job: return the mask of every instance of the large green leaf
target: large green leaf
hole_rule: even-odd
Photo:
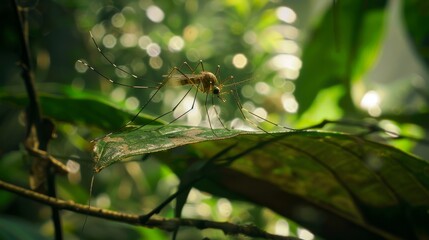
[[[379,238],[415,238],[417,233],[421,237],[428,236],[429,210],[429,162],[411,156],[392,147],[364,139],[356,136],[332,132],[310,131],[265,133],[254,132],[215,130],[216,137],[211,129],[198,127],[166,126],[158,130],[154,128],[134,130],[126,133],[115,134],[95,142],[96,172],[116,162],[123,161],[132,156],[160,151],[160,158],[180,176],[196,161],[205,161],[233,144],[235,146],[217,159],[218,162],[230,162],[229,167],[212,168],[207,174],[207,181],[196,186],[207,191],[218,194],[228,191],[248,200],[268,207],[289,218],[294,220],[323,237],[331,238],[341,236],[358,239]],[[175,148],[190,144],[187,148]],[[168,151],[162,151],[172,148],[176,149]]]
[[[127,122],[134,117],[135,114],[123,110],[113,105],[99,99],[91,97],[87,94],[81,93],[80,96],[61,96],[50,94],[41,94],[39,98],[43,115],[50,118],[60,121],[75,123],[81,123],[105,129],[112,130],[120,128]],[[25,95],[20,95],[4,93],[0,93],[0,98],[2,102],[9,102],[23,107],[27,105],[28,100]],[[133,123],[138,124],[161,124],[161,121],[153,121],[153,118],[147,115],[140,114]]]
[[[303,65],[299,77],[296,82],[296,90],[294,93],[299,103],[299,109],[300,113],[304,113],[312,104],[318,93],[322,89],[335,85],[342,84],[346,91],[344,106],[347,109],[353,109],[350,93],[351,91],[351,82],[358,80],[369,70],[371,69],[377,59],[384,35],[384,19],[386,1],[337,1],[337,5],[335,5],[327,11],[321,19],[311,30],[308,39],[303,48],[303,53],[302,57]]]
[[[190,144],[211,140],[219,140],[236,136],[240,134],[246,134],[249,132],[234,130],[216,129],[216,136],[211,129],[196,127],[182,126],[166,125],[161,128],[156,126],[151,126],[123,132],[110,135],[101,139],[97,140],[94,146],[94,154],[95,164],[94,168],[95,172],[99,172],[104,168],[116,162],[125,160],[130,157],[156,152],[162,151]]]

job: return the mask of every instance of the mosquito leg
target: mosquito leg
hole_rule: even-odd
[[[199,60],[198,64],[194,67],[196,68],[192,68],[187,62],[184,62],[184,63],[189,69],[192,73],[196,73],[194,72],[199,68],[197,67],[201,66],[202,71],[205,71],[204,67],[203,62],[202,60]]]
[[[233,81],[234,79],[233,75],[232,77],[231,75],[230,77],[226,79],[223,81],[222,82],[222,83],[224,87],[227,86],[232,85],[230,84],[225,84],[226,82],[231,81],[235,82]],[[241,84],[240,83],[239,81],[238,83],[233,83],[233,85]],[[220,68],[220,66],[217,67]]]
[[[194,73],[197,67],[196,68],[192,68],[187,62],[182,62],[184,63],[180,66],[182,67],[178,67],[181,69],[184,65],[185,66],[189,69],[191,73]]]
[[[170,77],[174,72],[177,68],[173,68],[168,75],[168,77],[166,78],[149,98],[145,103],[133,117],[132,119],[118,129],[105,135],[104,135],[93,140],[92,141],[100,140],[101,139],[111,135],[112,134],[120,132],[126,128],[129,125],[134,122],[137,118],[153,99],[163,86],[165,86],[170,78]],[[132,131],[137,130],[145,126],[149,125],[164,116],[168,114],[169,113],[166,113],[156,118],[151,120],[151,121],[136,128],[130,131]],[[189,92],[192,88],[190,88],[186,94],[190,93]]]
[[[213,107],[216,114],[217,118],[223,127],[225,129],[229,131],[231,130],[227,128],[224,124],[220,117],[220,115],[216,108],[214,102],[214,98],[212,94],[211,101],[212,107]]]
[[[171,121],[167,124],[156,129],[157,131],[165,126],[170,124],[176,121],[185,115],[189,112],[194,108],[198,93],[199,83],[198,86],[197,86],[193,102],[191,107],[179,116]],[[173,109],[165,114],[163,114],[164,116],[174,111],[180,104],[188,94],[190,91],[194,86],[195,85],[193,85],[176,105]]]
[[[207,105],[208,95],[210,94],[206,93],[205,103],[205,107],[206,113],[210,128],[213,134],[217,137],[219,136],[215,133],[215,132],[212,126],[212,125],[208,109]]]
[[[128,75],[137,80],[143,79],[134,74],[116,65],[113,61],[108,58],[99,46],[95,40],[94,35],[93,37],[92,32],[90,32],[90,35],[93,42],[98,51],[106,61],[110,64],[116,69]],[[141,86],[136,86],[119,83],[114,81],[100,72],[95,69],[87,63],[81,60],[77,60],[81,63],[85,65],[92,70],[107,80],[114,84],[134,88],[156,88],[156,85],[155,87]]]
[[[195,71],[200,64],[201,66],[202,71],[205,71],[204,64],[203,66],[203,62],[201,59],[195,68]]]
[[[122,129],[128,125],[128,124],[132,123],[147,105],[151,102],[154,97],[162,87],[166,85],[167,83],[171,78],[175,71],[179,72],[181,74],[191,82],[192,87],[188,89],[188,90],[178,103],[175,105],[173,109],[161,115],[149,122],[134,129],[132,130],[137,130],[145,126],[150,125],[150,123],[154,122],[171,113],[175,111],[175,110],[189,93],[195,85],[190,78],[186,77],[188,76],[180,70],[184,65],[191,69],[193,71],[189,64],[187,62],[183,62],[181,66],[179,67],[174,67],[167,76],[165,80],[161,84],[160,86],[155,92],[148,100],[140,109],[138,113],[134,116],[132,120],[127,123]],[[166,125],[168,125],[181,117],[191,110],[194,106],[196,99],[197,93],[196,94],[195,95],[194,102],[191,109],[186,112]],[[197,92],[199,88],[200,84],[198,84],[197,87]]]
[[[191,73],[195,73],[195,72],[200,65],[202,66],[202,71],[204,71],[204,67],[202,63],[202,60],[199,60],[201,61],[197,64],[195,68],[192,68],[187,62],[183,62],[179,67],[176,67],[176,71],[177,70],[182,74],[185,76],[185,75],[180,69],[184,66],[185,66],[189,69]]]
[[[123,130],[128,126],[133,123],[142,112],[152,100],[159,91],[161,88],[161,87],[157,89],[146,102],[132,118],[128,122],[123,125],[118,129],[114,131],[97,138],[94,139],[90,142],[93,142],[101,139],[111,135],[115,133],[121,132]],[[135,130],[140,129],[140,128],[148,125],[153,122],[154,122],[160,118],[156,118],[147,123],[142,125],[135,129],[132,130]]]
[[[152,122],[156,121],[169,114],[175,111],[178,106],[182,103],[185,98],[189,93],[195,85],[193,84],[191,84],[191,86],[184,95],[179,101],[173,108],[173,109],[157,117],[150,122],[146,124],[140,126],[132,130],[136,130],[148,125]],[[163,86],[165,85],[172,75],[173,75],[174,71],[177,71],[187,78],[187,76],[178,68],[176,67],[172,69],[166,79],[162,85]],[[195,103],[197,94],[198,92],[199,85],[198,83],[194,100],[192,107],[193,108]],[[150,102],[156,93],[154,94],[153,94],[151,98],[148,100],[143,108]],[[184,115],[183,113],[182,115],[172,121],[165,125],[168,125]],[[163,126],[157,129],[160,129],[165,126],[164,124],[164,126]],[[185,114],[191,110],[190,108]],[[192,81],[189,79],[188,77],[189,81]],[[159,90],[158,88],[157,92]]]
[[[164,127],[165,126],[170,124],[176,121],[185,115],[189,112],[194,108],[197,97],[201,82],[197,83],[199,84],[197,85],[185,74],[179,69],[184,65],[188,67],[193,71],[189,64],[185,61],[180,67],[180,68],[176,67],[175,66],[167,77],[167,82],[173,74],[175,70],[176,71],[183,75],[191,84],[191,86],[180,100],[173,108],[173,109],[159,116],[152,121],[155,121],[175,111],[192,89],[194,87],[196,87],[196,91],[193,102],[191,108],[186,111],[183,113],[178,117],[171,121],[167,124],[156,129],[158,130]],[[140,128],[144,126],[140,126],[137,128],[133,130],[136,130]]]
[[[97,70],[89,64],[86,62],[82,60],[79,60],[77,61],[83,64],[97,74],[106,80],[113,84],[126,87],[138,89],[154,89],[159,87],[157,86],[150,86],[134,85],[122,84],[124,83],[117,82],[111,79],[111,78]]]
[[[207,105],[208,99],[208,92],[206,95],[205,103],[205,107],[209,125],[214,135],[217,136],[217,134],[215,133],[211,123],[210,115],[209,114]],[[219,121],[223,127],[224,128],[227,130],[229,130],[230,129],[226,128],[223,122],[220,117],[220,115],[217,110],[214,104],[214,102],[213,93],[211,96],[211,103],[214,110]],[[215,75],[217,78],[219,77],[220,65],[218,65],[216,70]],[[205,72],[204,67],[202,60],[200,60],[200,62],[203,72],[204,70]],[[213,85],[213,82],[210,82],[210,85]],[[198,68],[198,65],[197,66]]]
[[[151,122],[156,121],[173,112],[174,112],[177,107],[182,103],[185,98],[193,88],[195,86],[191,86],[193,87],[189,88],[185,94],[180,100],[173,108],[173,109],[169,111],[162,114],[151,121]],[[137,130],[141,128],[150,124],[150,123],[142,125],[141,125],[131,131]],[[162,128],[171,123],[171,122],[158,128],[157,129],[157,130]],[[174,121],[177,120],[176,118]]]
[[[255,127],[261,130],[266,133],[269,133],[264,129],[262,128],[252,121],[246,117],[246,116],[243,111],[245,109],[242,105],[237,92],[237,88],[236,85],[232,85],[234,86],[234,90],[231,90],[233,96],[240,112],[243,117],[243,119]],[[232,79],[233,79],[232,75],[231,78]]]
[[[91,31],[90,30],[90,35],[92,40],[98,51],[103,57],[106,60],[115,68],[124,73],[131,76],[136,79],[139,77],[118,66],[109,59],[104,53],[99,46],[95,40],[94,36],[93,36]]]
[[[327,119],[324,120],[318,124],[307,127],[302,130],[321,128],[323,128],[329,124],[334,124],[353,127],[358,127],[367,129],[367,131],[361,134],[363,135],[367,135],[378,132],[384,132],[388,134],[394,135],[398,135],[398,133],[386,130],[379,126],[375,124],[371,123],[362,122],[347,120],[325,120]]]
[[[152,100],[159,91],[160,91],[161,87],[159,87],[150,97],[145,103],[133,117],[132,119],[121,128],[121,130],[128,125],[132,123],[136,120],[138,116],[147,106]],[[158,119],[154,119],[149,122],[141,126],[145,126],[150,124],[151,123],[156,121]],[[165,84],[160,85],[162,86]]]
[[[245,111],[257,118],[258,118],[271,124],[277,127],[287,129],[285,130],[297,131],[297,129],[290,128],[276,123],[260,116],[244,108],[242,105],[237,92],[237,88],[235,84],[231,84],[234,86],[235,90],[231,90],[236,100],[236,102],[242,115],[245,120],[255,126],[259,129],[265,132],[267,132],[267,131],[258,126],[254,122],[249,119],[244,115],[243,111]]]
[[[277,127],[287,129],[285,130],[296,131],[300,131],[297,129],[291,128],[278,124],[267,119],[257,115],[257,114],[254,113],[244,108],[241,108],[250,114],[256,117],[273,125]]]
[[[201,59],[198,65],[193,69],[187,62],[183,62],[181,66],[180,67],[176,67],[173,69],[183,75],[189,81],[192,86],[186,93],[182,98],[174,107],[171,111],[168,112],[161,115],[160,117],[162,117],[175,111],[175,110],[189,93],[191,91],[192,87],[196,87],[196,90],[193,102],[191,107],[179,116],[171,121],[167,124],[165,125],[168,125],[176,121],[185,115],[189,112],[194,108],[198,93],[200,89],[202,83],[200,80],[197,84],[184,73],[181,69],[185,65],[193,74],[197,69],[198,68],[200,64],[202,69],[204,72],[204,67]],[[158,130],[165,126],[163,126],[157,129]],[[170,76],[172,75],[172,71],[169,75]]]
[[[216,68],[215,76],[217,76],[218,78],[220,70],[220,65],[217,65],[217,70]]]
[[[231,90],[234,97],[236,101],[235,101],[241,114],[242,115],[244,120],[248,122],[250,124],[264,132],[268,134],[269,134],[269,132],[262,128],[258,125],[252,121],[248,118],[246,116],[243,111],[244,110],[248,112],[251,112],[249,111],[248,111],[244,108],[243,107],[239,99],[238,95],[235,91]]]

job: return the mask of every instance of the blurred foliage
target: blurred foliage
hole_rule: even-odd
[[[341,119],[345,118],[366,119],[375,118],[382,127],[408,135],[426,137],[428,126],[428,27],[423,23],[428,22],[428,4],[423,0],[402,1],[333,1],[310,0],[306,1],[226,0],[221,1],[175,0],[167,2],[139,1],[63,1],[20,1],[22,5],[28,8],[31,46],[38,88],[42,101],[43,113],[57,121],[57,138],[51,142],[49,152],[64,157],[65,163],[74,165],[76,172],[58,180],[59,197],[85,203],[88,199],[90,178],[92,174],[91,145],[90,140],[123,125],[149,97],[151,91],[119,87],[110,83],[78,63],[77,59],[84,59],[101,72],[120,82],[132,85],[155,85],[174,67],[187,60],[193,67],[202,58],[206,70],[213,71],[220,65],[220,80],[226,79],[232,74],[239,83],[240,97],[246,108],[268,113],[268,118],[283,125],[301,127],[316,123],[324,119]],[[22,106],[25,94],[18,63],[20,59],[16,21],[10,5],[4,3],[0,8],[3,21],[0,27],[2,52],[0,59],[1,107],[0,171],[3,180],[25,185],[30,159],[20,147],[25,134]],[[169,195],[178,186],[178,180],[169,167],[175,153],[166,151],[167,156],[155,156],[115,165],[97,174],[92,198],[93,205],[125,211],[148,212]],[[287,232],[304,237],[302,228],[264,208],[243,202],[212,196],[193,189],[184,208],[184,216],[242,223],[251,222],[271,232]],[[82,216],[70,213],[63,213],[68,216],[63,218],[66,237],[95,239],[118,238],[166,239],[168,235],[162,231],[133,227],[89,218],[85,230],[81,231]],[[44,237],[53,235],[48,208],[0,191],[2,220],[15,216],[23,220],[9,220],[9,224],[32,232],[35,227]],[[172,103],[185,94],[186,88],[163,89],[155,104],[149,104],[146,114],[156,116],[172,109]],[[181,239],[195,238],[226,239],[220,231],[183,230],[178,234]],[[428,158],[428,148],[423,144],[403,140],[392,143],[403,150]],[[142,77],[137,80],[114,69],[100,54],[92,43],[89,32],[93,33],[102,50],[114,63]],[[240,114],[231,98],[221,106],[221,115],[228,127]],[[200,115],[200,125],[207,124],[202,106],[205,97],[201,95],[197,117],[182,119],[179,124],[190,124]],[[204,158],[204,150],[179,150],[196,159]],[[160,215],[171,217],[174,213],[172,206],[168,206]],[[221,205],[231,210],[225,213]]]
[[[428,26],[423,26],[421,21],[429,19],[429,2],[422,0],[413,0],[411,1],[404,1],[403,13],[406,27],[407,27],[410,38],[414,45],[415,49],[418,54],[424,61],[428,66],[429,62],[429,35]]]

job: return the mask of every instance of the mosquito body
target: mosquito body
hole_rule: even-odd
[[[200,84],[198,90],[203,93],[210,93],[215,95],[219,97],[222,89],[223,84],[220,84],[216,76],[216,75],[211,72],[210,72],[205,71],[198,74],[175,74],[169,77],[164,75],[166,77],[168,77],[168,79],[171,84],[186,85],[196,85]]]

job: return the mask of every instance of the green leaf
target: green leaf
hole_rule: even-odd
[[[75,123],[80,123],[90,125],[109,130],[114,130],[121,127],[136,115],[121,109],[105,101],[92,97],[87,94],[81,93],[80,96],[60,96],[49,94],[41,94],[39,97],[41,109],[44,116],[60,121]],[[4,93],[0,93],[0,101],[9,102],[23,107],[27,105],[28,100],[25,95],[20,95]],[[161,124],[161,121],[153,121],[153,118],[148,115],[140,114],[133,123],[138,124]]]
[[[356,136],[332,132],[310,131],[265,133],[234,130],[228,131],[221,129],[214,130],[218,136],[214,136],[211,129],[198,127],[166,126],[160,130],[150,129],[140,129],[126,133],[114,134],[97,142],[94,148],[96,163],[95,171],[99,171],[109,165],[119,161],[125,161],[128,157],[165,150],[190,144],[190,146],[160,153],[160,158],[180,176],[196,161],[206,161],[231,145],[237,145],[214,161],[230,162],[229,167],[213,168],[211,173],[207,173],[208,180],[196,186],[203,190],[218,194],[235,195],[270,208],[300,224],[323,237],[330,238],[341,236],[352,236],[363,239],[380,237],[387,238],[397,237],[410,239],[415,237],[414,230],[423,236],[429,233],[425,226],[429,221],[427,213],[429,209],[429,162],[411,156],[392,147],[364,139]]]
[[[303,65],[299,77],[296,82],[296,90],[294,93],[299,103],[299,112],[304,113],[312,104],[317,94],[321,89],[342,83],[347,89],[345,99],[347,104],[346,109],[353,109],[350,93],[352,80],[356,81],[364,74],[371,69],[374,64],[379,52],[384,34],[384,18],[386,1],[373,1],[369,2],[355,1],[338,1],[338,10],[334,7],[329,9],[324,15],[318,24],[315,25],[308,38],[308,42],[304,45],[302,59]]]
[[[250,133],[237,130],[216,129],[216,136],[214,135],[212,130],[208,128],[168,125],[161,128],[156,126],[150,126],[138,129],[112,134],[96,141],[93,149],[95,162],[94,171],[99,172],[104,168],[116,162],[125,160],[130,157],[156,152],[162,151],[194,143],[211,140],[218,140],[228,138],[242,134],[246,134]]]
[[[426,23],[429,19],[429,2],[425,0],[408,0],[401,2],[403,5],[403,13],[406,27],[407,27],[410,38],[414,45],[417,53],[422,57],[428,68],[429,65],[429,43],[428,45],[429,38],[429,27]]]

